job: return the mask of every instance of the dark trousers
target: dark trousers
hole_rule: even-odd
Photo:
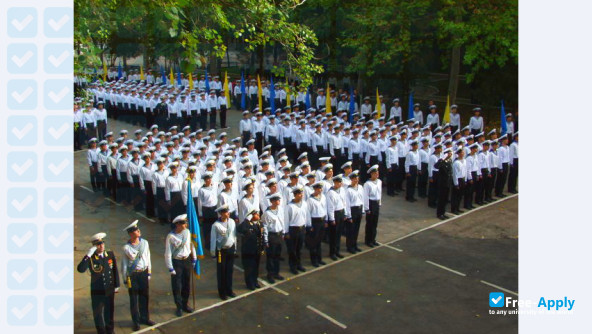
[[[133,188],[131,188],[132,198],[132,203],[134,206],[134,210],[139,211],[143,210],[144,198],[144,194],[141,188],[140,189],[140,184],[139,175],[132,175],[133,183]]]
[[[257,132],[255,135],[255,148],[260,155],[262,153],[263,143],[263,132]]]
[[[156,202],[158,218],[160,223],[164,223],[168,222],[168,216],[167,205],[165,197],[165,188],[163,187],[157,187],[156,190]]]
[[[225,128],[227,127],[226,122],[226,118],[227,108],[225,105],[221,105],[220,108],[220,116],[221,128]]]
[[[433,171],[432,173],[432,177],[429,183],[428,196],[428,206],[433,207],[437,205],[437,201],[439,192],[438,190],[439,184],[439,172],[437,171]],[[427,170],[426,173],[427,175]]]
[[[291,270],[295,270],[296,268],[301,266],[301,251],[303,246],[305,234],[305,227],[303,226],[297,227],[292,225],[289,229],[289,238],[286,242],[289,258],[289,265]]]
[[[448,198],[450,190],[448,184],[438,184],[437,203],[437,217],[444,215],[446,210],[445,209],[448,202]]]
[[[208,114],[207,109],[201,109],[200,112],[201,115],[199,120],[200,122],[200,128],[205,131],[206,129],[207,131],[207,118]]]
[[[493,190],[496,180],[497,172],[497,168],[491,168],[491,169],[487,178],[484,178],[485,182],[484,187],[484,194],[485,200],[487,200],[491,201],[492,199]]]
[[[120,172],[120,180],[118,183],[118,202],[130,202],[130,198],[129,185],[127,178],[127,172]]]
[[[91,300],[95,325],[98,334],[110,334],[114,333],[114,294],[113,292],[105,294],[91,294]]]
[[[417,180],[417,176],[418,172],[417,170],[417,166],[409,166],[409,176],[407,176],[406,189],[406,199],[409,200],[414,199]]]
[[[168,117],[169,115],[168,121],[167,128],[178,125],[178,118],[176,114],[169,114]]]
[[[346,246],[348,250],[354,250],[357,246],[357,242],[362,215],[363,207],[361,206],[350,207],[351,213],[351,221],[346,222]]]
[[[109,175],[108,177],[107,169],[107,165],[102,165],[97,176],[97,184],[98,188],[103,190],[103,195],[107,197],[109,196],[108,181]]]
[[[191,110],[190,113],[190,117],[189,124],[192,130],[193,131],[197,130],[197,127],[199,119],[199,115],[197,110]]]
[[[340,253],[341,236],[343,235],[345,215],[343,208],[342,210],[334,211],[334,220],[333,224],[329,223],[328,231],[329,241],[329,252],[330,256],[332,256]]]
[[[100,121],[97,121],[97,127],[98,139],[101,140],[105,139],[106,132],[107,126],[106,121],[102,120],[98,120]]]
[[[418,189],[418,196],[421,198],[426,198],[427,196],[428,173],[428,164],[426,163],[421,163],[421,173],[418,177],[417,185]]]
[[[481,179],[476,181],[475,183],[475,187],[474,191],[475,197],[474,196],[475,203],[482,205],[484,200],[484,185],[488,177],[488,173],[487,169],[482,169],[481,172],[482,177]]]
[[[232,247],[226,249],[216,250],[217,262],[217,284],[219,295],[221,298],[229,295],[233,293],[232,285],[235,248],[234,244]]]
[[[266,251],[266,267],[268,276],[275,276],[279,275],[280,265],[280,261],[282,246],[282,233],[272,233],[271,231],[268,235],[268,242],[269,246]]]
[[[308,241],[308,247],[310,252],[311,264],[318,264],[322,259],[321,246],[325,231],[324,224],[324,220],[323,216],[318,218],[312,218],[311,221],[312,227],[312,231],[309,231]]]
[[[404,166],[406,158],[404,157],[399,157],[399,161],[398,168],[396,175],[396,190],[402,191],[403,190],[402,185],[405,178],[405,168]]]
[[[469,209],[473,207],[472,205],[473,203],[473,195],[475,186],[476,178],[476,173],[472,171],[472,180],[466,182],[465,186],[464,199],[464,207],[465,209]]]
[[[460,203],[464,193],[465,189],[465,180],[463,179],[458,179],[458,186],[456,186],[452,189],[451,206],[451,211],[454,213],[458,212],[458,211],[460,207]]]
[[[203,206],[202,209],[203,218],[202,221],[202,228],[204,239],[204,244],[206,247],[206,249],[209,248],[211,239],[210,234],[211,236],[211,229],[217,218],[217,214],[215,211],[216,207],[207,207]]]
[[[148,271],[146,270],[142,272],[133,272],[130,277],[131,281],[131,288],[128,288],[128,291],[130,299],[130,312],[134,323],[137,324],[143,323],[150,319],[149,314],[149,288]]]
[[[258,274],[259,276],[260,253],[251,254],[247,254],[241,251],[241,258],[244,271],[245,282],[248,288],[253,287],[257,284]]]
[[[510,166],[508,182],[508,191],[511,192],[516,192],[517,181],[518,175],[518,159],[513,159],[512,166]]]
[[[98,187],[97,183],[98,175],[98,163],[93,162],[92,166],[90,166],[90,180],[92,187],[93,190],[96,191]]]
[[[396,179],[396,175],[398,167],[399,166],[395,164],[391,164],[388,168],[386,181],[387,191],[387,195],[394,196],[395,194]]]
[[[117,194],[118,190],[117,188],[118,182],[117,177],[117,173],[116,169],[112,169],[111,171],[110,186],[108,183],[108,186],[110,190],[111,196],[113,200],[117,200]]]
[[[171,222],[175,217],[176,217],[186,212],[181,193],[180,191],[176,192],[170,192],[170,199],[169,216]]]
[[[210,118],[209,123],[210,129],[216,129],[216,123],[217,111],[215,108],[211,108],[210,111]]]
[[[503,192],[506,182],[508,174],[508,166],[507,162],[502,164],[502,169],[498,169],[498,173],[495,188],[495,192],[496,196],[500,197],[503,193]]]
[[[77,124],[79,123],[74,123],[74,150],[80,150],[81,148],[81,142],[80,138],[81,136],[82,130],[79,125],[78,127]]]
[[[146,193],[145,197],[146,215],[152,218],[155,214],[154,197],[152,186],[152,181],[144,181],[144,186]]]
[[[368,244],[376,242],[377,231],[377,227],[379,215],[379,202],[377,201],[369,200],[369,211],[366,216],[365,237],[365,243]]]
[[[177,259],[172,260],[173,264],[173,268],[176,274],[171,276],[172,290],[175,304],[177,308],[182,308],[188,306],[188,301],[190,293],[190,276],[192,272],[192,262],[190,256],[183,260]]]

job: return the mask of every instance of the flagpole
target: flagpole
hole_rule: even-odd
[[[193,273],[191,276],[192,287],[191,289],[192,293],[193,307],[194,311],[196,309],[195,302],[195,295],[194,278],[195,280]],[[188,199],[191,200],[193,199]]]

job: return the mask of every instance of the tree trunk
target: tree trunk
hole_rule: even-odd
[[[263,45],[259,45],[257,48],[257,52],[258,68],[256,72],[262,77],[265,71],[264,64],[264,47]]]

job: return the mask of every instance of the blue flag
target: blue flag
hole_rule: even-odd
[[[270,88],[270,104],[271,114],[274,115],[275,115],[275,88],[273,80],[273,76],[271,77]]]
[[[349,123],[352,124],[353,120],[353,116],[355,109],[355,102],[353,90],[353,86],[350,86],[350,94],[349,113]]]
[[[165,86],[167,82],[165,71],[163,66],[161,64],[160,68],[161,70],[162,82]]]
[[[241,92],[241,110],[245,110],[246,108],[246,90],[244,77],[244,73],[245,72],[241,71],[241,84],[240,88]]]
[[[310,94],[309,87],[307,87],[307,89],[305,99],[305,106],[306,112],[307,114],[308,110],[311,106]]]
[[[505,111],[504,102],[502,99],[501,104],[501,135],[502,135],[506,134],[507,130],[506,114]]]
[[[191,180],[187,178],[188,185],[187,192],[188,190],[187,199],[188,197],[187,206],[187,215],[190,233],[191,235],[191,240],[196,250],[197,260],[194,266],[194,273],[198,279],[201,277],[200,264],[199,260],[204,258],[204,255],[201,241],[200,228],[197,215],[196,210],[194,203],[192,199],[191,186]]]
[[[98,81],[97,68],[95,67],[94,69],[92,82]]]
[[[205,89],[208,94],[210,90],[209,80],[208,77],[207,66],[206,64],[205,75]]]
[[[118,80],[122,78],[123,76],[123,72],[121,64],[121,60],[118,66]]]
[[[181,74],[180,70],[180,66],[178,66],[177,71],[177,83],[179,87],[182,86]]]
[[[414,105],[413,92],[410,92],[409,101],[408,119],[410,119],[414,118]]]

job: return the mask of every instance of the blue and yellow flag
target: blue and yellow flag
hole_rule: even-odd
[[[188,184],[187,205],[187,215],[190,233],[192,242],[196,250],[197,260],[194,267],[194,273],[198,279],[201,277],[200,264],[200,260],[204,258],[204,255],[201,240],[200,228],[197,215],[196,210],[194,203],[192,199],[191,186],[191,180],[187,179]]]
[[[501,104],[501,135],[503,135],[507,133],[507,125],[505,109],[504,105],[504,101],[502,99]]]
[[[241,71],[241,87],[240,85],[241,93],[241,110],[243,110],[243,112],[246,108],[246,90],[244,76],[244,72]]]

